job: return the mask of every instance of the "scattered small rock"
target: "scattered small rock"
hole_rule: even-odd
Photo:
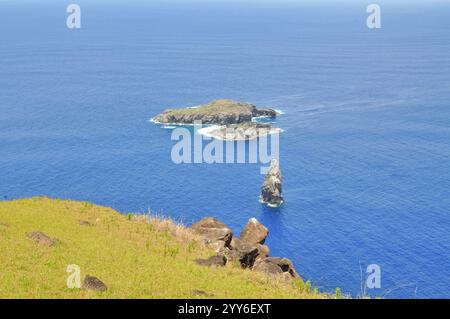
[[[225,256],[223,255],[215,255],[217,256],[213,256],[207,259],[199,259],[195,260],[196,263],[203,266],[220,266],[222,267],[226,265],[227,260]]]
[[[83,289],[99,291],[105,291],[107,290],[107,286],[99,279],[97,277],[91,276],[86,276],[83,283],[82,287]]]
[[[202,290],[192,290],[191,293],[193,296],[197,296],[212,297],[215,295],[210,293],[209,293]]]
[[[269,233],[268,229],[263,225],[255,218],[251,218],[246,225],[242,231],[240,235],[240,239],[247,244],[251,245],[264,244],[265,240]]]
[[[79,225],[84,226],[92,226],[92,224],[88,221],[82,220],[80,220],[78,221]]]
[[[38,231],[32,231],[34,232],[27,233],[27,236],[32,239],[36,241],[37,243],[48,246],[52,246],[58,243],[60,241],[59,240],[52,238],[51,238],[42,232]]]

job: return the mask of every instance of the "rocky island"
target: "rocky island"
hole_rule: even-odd
[[[275,133],[280,132],[280,129],[272,127],[271,123],[259,123],[254,120],[259,117],[274,118],[279,114],[276,110],[268,108],[257,108],[255,105],[244,102],[236,101],[228,99],[219,99],[206,104],[194,107],[175,109],[168,109],[163,112],[152,119],[153,122],[160,124],[192,125],[199,121],[203,125],[209,125],[198,132],[198,133],[224,140],[249,140]]]
[[[262,116],[267,117],[277,117],[277,112],[272,109],[259,109],[255,106],[251,104],[227,99],[219,99],[206,104],[195,107],[176,109],[167,109],[162,113],[153,118],[154,122],[166,124],[194,124],[195,121],[200,121],[204,124],[219,125],[237,124],[247,122],[251,122],[253,118]]]

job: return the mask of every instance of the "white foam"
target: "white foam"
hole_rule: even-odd
[[[252,117],[252,122],[258,122],[258,120],[272,118],[271,116],[263,115],[261,116]],[[276,115],[281,115],[285,114],[282,110],[278,109],[272,109],[278,114]]]
[[[225,126],[213,125],[210,126],[201,128],[202,129],[197,130],[198,133],[202,135],[220,140],[227,140],[223,138],[215,135],[211,133],[213,132],[220,129],[225,128]],[[284,132],[283,131],[283,130],[279,128],[271,128],[267,135],[275,134]]]
[[[269,116],[259,116],[255,117],[252,117],[252,120],[250,121],[255,122],[259,122],[257,121],[263,119],[272,118]]]
[[[213,125],[205,127],[204,127],[196,131],[198,133],[205,136],[215,138],[221,140],[223,140],[223,138],[218,137],[212,134],[212,132],[220,129],[224,127],[222,126],[217,125]]]
[[[149,121],[149,122],[160,125],[164,125],[161,127],[166,128],[165,126],[193,126],[196,124],[186,123],[165,123],[157,121],[153,118],[152,117]]]
[[[263,200],[262,199],[261,195],[259,198],[259,202],[262,204],[264,204],[272,208],[277,208],[283,205],[284,203],[284,201],[281,201],[280,205],[272,204],[269,203]]]
[[[212,138],[215,138],[221,140],[225,140],[225,139],[212,134],[212,132],[219,129],[224,128],[224,126],[214,125],[209,125],[207,126],[203,126],[201,129],[197,130],[198,133],[205,136]],[[197,124],[191,123],[193,124],[187,123],[166,123],[160,122],[155,120],[155,118],[151,118],[150,117],[149,122],[160,125],[165,129],[175,129],[176,127],[183,126],[194,126]],[[279,128],[271,128],[269,132],[268,131],[268,135],[280,133],[284,132],[284,130]],[[252,118],[252,122],[257,122],[259,118],[260,119],[265,118],[269,118],[266,116],[261,116],[259,117],[254,117]]]

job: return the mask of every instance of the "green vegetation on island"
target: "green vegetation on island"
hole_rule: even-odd
[[[168,109],[152,119],[157,123],[170,124],[194,124],[195,121],[200,121],[204,124],[226,125],[247,122],[251,122],[254,117],[264,116],[269,117],[277,117],[277,112],[272,109],[259,109],[254,105],[244,102],[236,101],[228,99],[219,99],[206,104],[195,107],[172,109]]]

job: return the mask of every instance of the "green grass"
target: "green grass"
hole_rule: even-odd
[[[288,283],[262,274],[241,269],[231,264],[223,268],[211,268],[200,266],[194,263],[195,258],[206,258],[214,253],[203,245],[200,240],[187,229],[168,220],[153,218],[146,218],[121,214],[109,208],[97,206],[89,203],[39,198],[0,202],[0,298],[324,298],[328,296],[311,290],[307,285]],[[93,275],[102,280],[108,287],[107,292],[99,292],[67,288],[66,283],[68,275],[66,268],[70,263],[80,266],[82,279],[87,275]],[[40,231],[61,242],[53,246],[45,246],[34,241],[25,234],[34,231]],[[80,220],[89,221],[91,226],[79,225]],[[202,291],[207,295],[200,295],[194,291]]]

